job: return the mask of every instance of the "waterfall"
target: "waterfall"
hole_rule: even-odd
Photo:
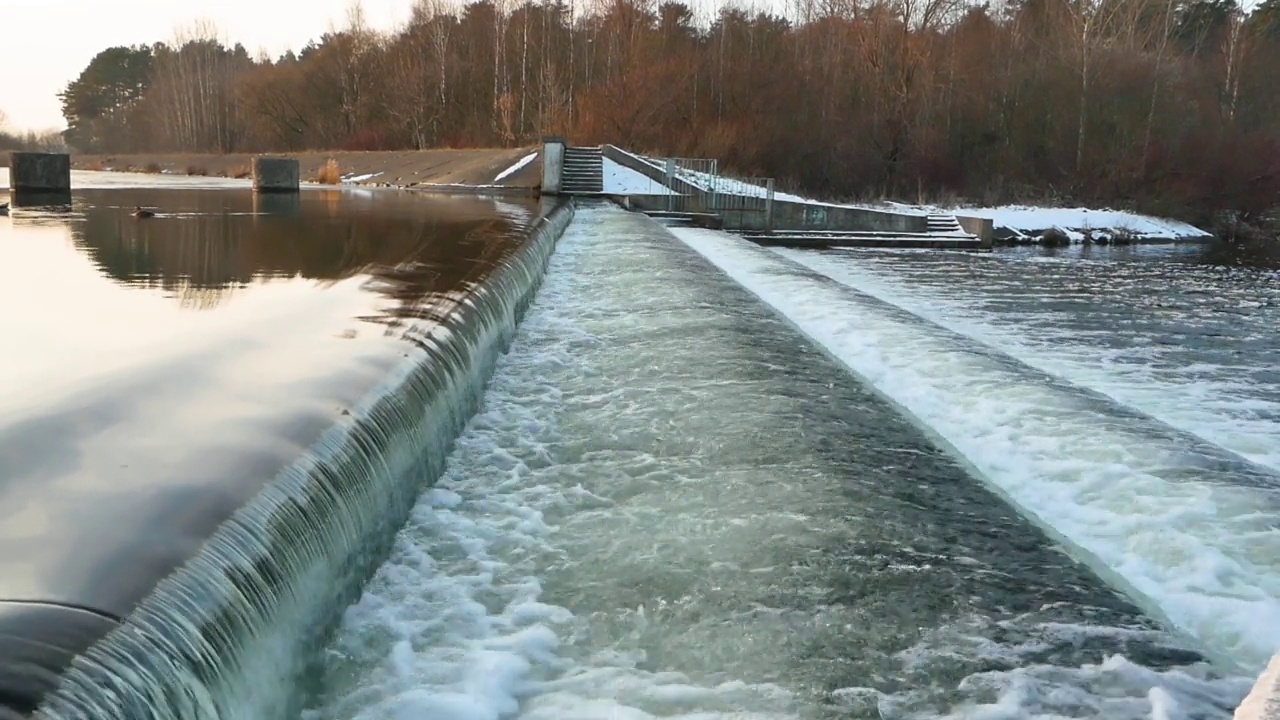
[[[343,612],[386,553],[421,491],[441,474],[449,446],[476,409],[496,358],[505,350],[536,291],[559,236],[573,217],[572,205],[563,203],[533,223],[529,239],[450,309],[431,320],[406,320],[402,337],[421,351],[408,353],[394,377],[389,378],[217,530],[191,560],[160,583],[119,625],[76,659],[34,716],[46,720],[258,720],[298,716],[305,694],[302,679]]]

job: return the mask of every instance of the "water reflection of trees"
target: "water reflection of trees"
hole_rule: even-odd
[[[235,290],[280,278],[304,278],[328,283],[364,274],[378,281],[371,285],[406,307],[420,302],[424,296],[463,287],[482,276],[520,242],[525,224],[496,213],[492,202],[474,198],[427,199],[420,196],[359,197],[340,192],[303,192],[299,196],[257,197],[245,191],[174,191],[164,193],[123,191],[88,193],[84,218],[73,227],[77,247],[90,256],[104,274],[129,287],[163,289],[189,309],[210,309]],[[158,218],[139,221],[128,214],[134,205],[160,205]]]

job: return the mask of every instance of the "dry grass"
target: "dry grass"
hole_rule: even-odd
[[[158,163],[154,162],[149,162],[144,168],[144,172],[148,174],[160,174],[162,171],[162,167]]]
[[[246,163],[232,168],[227,172],[228,176],[237,179],[241,179],[250,177],[252,173],[252,169],[251,165]]]
[[[341,177],[339,166],[335,159],[329,158],[326,162],[317,172],[312,181],[318,184],[333,185],[339,184]]]
[[[202,166],[193,165],[189,165],[186,170],[186,175],[199,176],[208,176],[208,169]]]
[[[104,171],[106,167],[105,163],[101,160],[94,160],[84,165],[84,170],[95,171]]]

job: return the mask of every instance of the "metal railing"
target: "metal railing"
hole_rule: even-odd
[[[718,160],[705,158],[644,158],[661,169],[665,178],[664,183],[670,193],[667,197],[667,210],[678,212],[770,212],[775,195],[773,179],[760,177],[741,179],[723,176],[719,171]]]
[[[714,194],[713,210],[720,212],[766,212],[771,208],[775,195],[773,178],[744,178],[718,177]]]

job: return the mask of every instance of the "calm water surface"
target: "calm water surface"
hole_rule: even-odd
[[[0,599],[58,601],[121,614],[283,466],[292,462],[369,390],[386,380],[414,349],[397,331],[404,321],[444,314],[518,244],[537,207],[511,202],[346,190],[307,190],[295,196],[255,196],[240,182],[199,180],[210,187],[191,189],[187,180],[92,175],[77,192],[71,208],[19,208],[0,222],[0,331],[4,349],[0,375]],[[140,221],[129,214],[135,205],[156,207],[159,216]],[[141,181],[153,187],[116,187]]]

